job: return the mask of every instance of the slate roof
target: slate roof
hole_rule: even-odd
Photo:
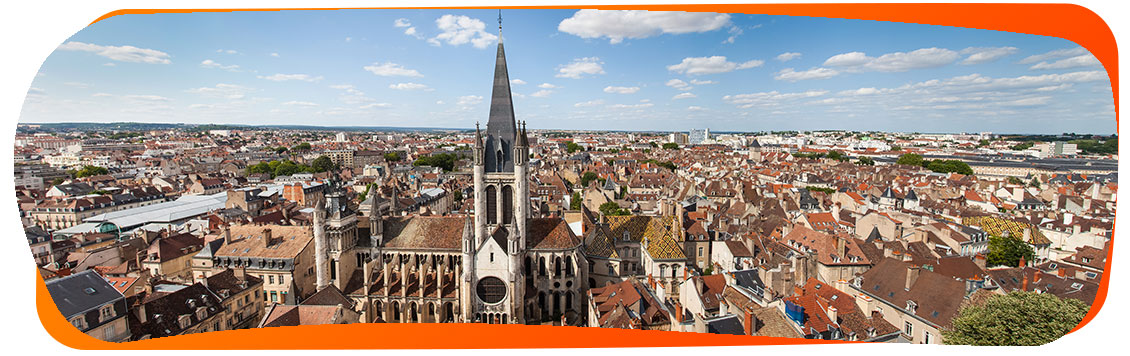
[[[93,270],[87,270],[78,273],[45,282],[47,290],[61,313],[68,319],[105,304],[124,298],[122,294],[112,286],[100,275]]]

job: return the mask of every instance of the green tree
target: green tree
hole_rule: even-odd
[[[1034,261],[1034,252],[1031,246],[1016,237],[990,236],[986,261],[986,266],[1006,266],[1013,267],[1018,266],[1021,256],[1028,261]]]
[[[384,154],[384,157],[386,161],[395,162],[399,162],[402,158],[398,152],[389,152]]]
[[[458,202],[463,200],[463,192],[460,190],[455,190],[454,194],[453,195],[453,199]]]
[[[439,167],[446,171],[453,171],[455,163],[458,159],[458,155],[451,153],[441,153],[439,154],[435,154],[428,156],[422,157],[413,162],[413,166],[426,166]]]
[[[286,176],[304,172],[308,168],[299,165],[289,160],[281,162],[275,167],[274,172],[274,176]]]
[[[588,186],[590,182],[599,178],[598,175],[593,172],[586,172],[582,175],[581,180],[581,185],[584,187],[588,187]]]
[[[924,166],[932,171],[940,173],[947,173],[954,172],[967,175],[972,175],[973,173],[972,169],[967,163],[957,160],[934,160],[932,161],[927,161]]]
[[[294,151],[308,151],[312,149],[312,147],[310,143],[304,142],[294,146],[291,150]]]
[[[1024,183],[1020,178],[1012,176],[1011,176],[1009,177],[1008,178],[1008,183],[1011,184],[1020,185],[1024,185]]]
[[[567,152],[571,154],[581,150],[581,147],[575,143],[570,141],[571,142],[567,142],[566,147]]]
[[[274,150],[276,153],[277,154],[282,154],[288,151],[288,148],[280,146],[280,147],[275,148]]]
[[[1034,177],[1033,177],[1031,181],[1029,182],[1029,186],[1039,189],[1041,188],[1041,185],[1038,179]]]
[[[106,168],[102,167],[87,165],[76,171],[73,175],[76,178],[80,178],[99,175],[104,175],[110,173]]]
[[[337,169],[337,165],[327,156],[323,155],[317,158],[311,162],[311,167],[314,171],[319,173]]]
[[[618,204],[613,201],[609,201],[599,206],[599,209],[602,214],[606,216],[618,216],[631,215],[629,210],[620,208]]]
[[[924,160],[921,155],[911,153],[907,153],[900,156],[896,163],[901,165],[924,166]]]
[[[849,158],[840,152],[835,150],[832,150],[827,153],[826,157],[832,159],[839,161],[845,161]]]
[[[1019,151],[1021,150],[1025,150],[1029,148],[1033,147],[1034,144],[1031,142],[1026,142],[1011,146],[1010,145],[1010,149]]]
[[[857,162],[858,165],[861,165],[874,166],[875,162],[874,161],[871,157],[867,157],[863,156],[865,157],[860,157]]]
[[[582,202],[582,198],[580,192],[574,192],[571,197],[570,204],[570,210],[581,210]]]
[[[972,304],[962,307],[951,323],[951,327],[942,331],[944,343],[954,345],[999,346],[1034,346],[1046,344],[1060,338],[1079,324],[1090,308],[1084,303],[1075,299],[1061,299],[1051,294],[1020,291],[1015,291],[1004,295],[991,295],[982,305]]]
[[[662,146],[662,148],[666,150],[679,149],[679,145],[677,143],[671,142],[667,142],[669,143],[664,143]]]
[[[985,147],[989,145],[990,145],[991,142],[989,140],[985,139],[980,139],[977,147]]]
[[[902,146],[892,145],[890,149],[892,151],[896,151],[894,152],[900,151],[902,150]]]
[[[62,184],[65,180],[66,179],[59,177],[61,178],[57,178],[52,181],[52,185],[57,185]]]

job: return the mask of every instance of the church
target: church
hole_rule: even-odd
[[[499,36],[489,117],[484,131],[476,124],[473,154],[474,216],[453,216],[395,215],[395,201],[385,204],[375,188],[369,198],[368,236],[359,236],[358,220],[337,195],[330,192],[315,217],[315,265],[318,290],[333,286],[354,301],[362,322],[470,322],[512,324],[536,324],[553,321],[577,326],[585,313],[587,263],[582,253],[582,241],[561,217],[531,217],[528,167],[530,156],[526,127],[515,120],[503,43]]]

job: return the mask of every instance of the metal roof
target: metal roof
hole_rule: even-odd
[[[100,214],[83,220],[88,223],[112,223],[123,231],[151,223],[172,223],[210,212],[224,207],[227,199],[226,192],[209,195],[185,195],[173,201]]]
[[[65,277],[46,282],[46,287],[53,300],[63,316],[69,319],[92,309],[124,298],[124,296],[99,275],[92,270],[87,270]]]

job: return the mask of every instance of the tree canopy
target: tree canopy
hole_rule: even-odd
[[[446,171],[453,171],[455,163],[458,159],[457,154],[447,153],[441,153],[439,154],[435,154],[428,156],[422,157],[413,162],[413,166],[426,166],[439,167]]]
[[[582,198],[580,192],[574,192],[571,197],[570,204],[570,210],[581,210],[582,200]]]
[[[582,175],[581,180],[581,185],[587,188],[590,182],[599,178],[597,174],[593,172],[586,172]]]
[[[337,169],[337,165],[327,156],[323,155],[317,158],[311,162],[311,168],[316,172],[324,172]]]
[[[308,142],[304,142],[294,146],[291,150],[294,151],[307,151],[311,150],[312,146]]]
[[[1031,246],[1016,237],[1004,237],[995,235],[989,237],[988,252],[986,259],[986,266],[1004,266],[1015,267],[1019,265],[1020,258],[1023,257],[1028,261],[1034,260],[1034,252]]]
[[[679,149],[679,145],[677,143],[671,142],[667,142],[669,143],[664,143],[662,146],[662,148],[668,150],[675,149]]]
[[[857,164],[860,165],[874,166],[875,163],[873,159],[870,157],[863,156],[858,159]]]
[[[922,166],[924,161],[923,157],[920,155],[911,153],[907,153],[900,156],[896,163],[896,164],[905,165]]]
[[[78,170],[72,170],[69,172],[73,177],[78,178],[82,178],[92,176],[100,175],[104,175],[109,173],[108,169],[102,167],[87,165]]]
[[[384,157],[386,161],[395,162],[399,161],[402,159],[399,153],[397,152],[389,152],[384,154]]]
[[[972,175],[973,173],[972,169],[967,163],[957,160],[934,160],[926,162],[925,168],[938,173],[949,173],[954,172],[967,175]]]
[[[990,296],[982,305],[972,304],[964,306],[953,320],[950,328],[942,331],[944,343],[953,345],[1002,346],[1034,346],[1046,344],[1061,337],[1078,325],[1086,314],[1089,308],[1085,303],[1074,299],[1061,299],[1051,294],[1019,291],[1015,291],[1007,294]]]
[[[620,208],[616,202],[612,201],[609,201],[599,206],[599,209],[602,214],[606,216],[614,216],[631,215],[629,210]]]
[[[566,143],[566,149],[569,154],[574,153],[582,149],[581,148],[581,147],[575,143],[570,141]]]

